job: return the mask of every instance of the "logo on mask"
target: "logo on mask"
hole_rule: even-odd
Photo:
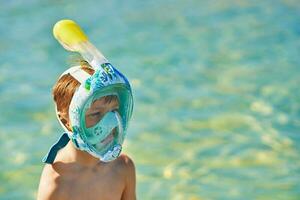
[[[98,136],[100,136],[103,132],[102,127],[97,126],[94,130],[94,134]]]

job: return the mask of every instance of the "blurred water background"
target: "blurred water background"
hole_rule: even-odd
[[[68,66],[70,54],[63,49],[52,36],[52,28],[55,22],[63,18],[71,18],[81,25],[91,40],[113,64],[128,76],[132,83],[135,101],[135,107],[124,150],[135,160],[137,174],[137,191],[138,199],[211,200],[227,200],[243,199],[268,200],[272,199],[289,200],[300,200],[300,97],[299,93],[300,77],[300,2],[296,0],[239,0],[205,1],[195,0],[143,1],[131,0],[125,1],[67,0],[63,1],[13,0],[9,1],[1,0],[0,5],[0,194],[0,200],[34,199],[43,165],[41,159],[62,131],[55,117],[54,108],[51,96],[51,89],[57,78]]]

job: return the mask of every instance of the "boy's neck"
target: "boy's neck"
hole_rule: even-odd
[[[100,160],[94,157],[88,153],[75,148],[72,142],[70,140],[64,149],[64,155],[65,161],[70,162],[76,162],[76,163],[86,167],[93,167],[96,165],[100,164],[101,162]]]

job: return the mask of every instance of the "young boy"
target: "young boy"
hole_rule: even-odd
[[[133,161],[125,154],[119,156],[125,135],[126,124],[131,116],[132,104],[132,96],[128,97],[126,91],[122,89],[122,85],[114,84],[104,84],[106,75],[110,80],[119,80],[123,78],[127,79],[109,64],[104,64],[102,67],[108,74],[96,72],[86,64],[67,71],[61,76],[53,88],[53,95],[56,106],[57,116],[66,133],[62,135],[56,144],[52,146],[48,154],[44,159],[45,165],[41,176],[37,198],[39,200],[132,200],[136,199],[135,188],[135,169]],[[85,95],[85,91],[89,96],[85,103],[80,102]],[[81,81],[82,77],[87,77],[87,80]]]

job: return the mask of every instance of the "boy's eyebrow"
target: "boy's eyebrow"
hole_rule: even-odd
[[[102,115],[102,112],[100,110],[104,108],[106,106],[99,106],[93,109],[94,110],[90,112],[88,112],[87,110],[86,115],[90,115],[100,112]],[[112,108],[114,109],[118,109],[119,107],[119,105],[118,105],[114,107]],[[94,111],[95,109],[98,111]]]
[[[101,105],[96,107],[93,109],[97,109],[100,110],[106,107],[107,106],[103,106]],[[119,108],[119,105],[115,105],[117,106],[113,106],[112,108]]]

